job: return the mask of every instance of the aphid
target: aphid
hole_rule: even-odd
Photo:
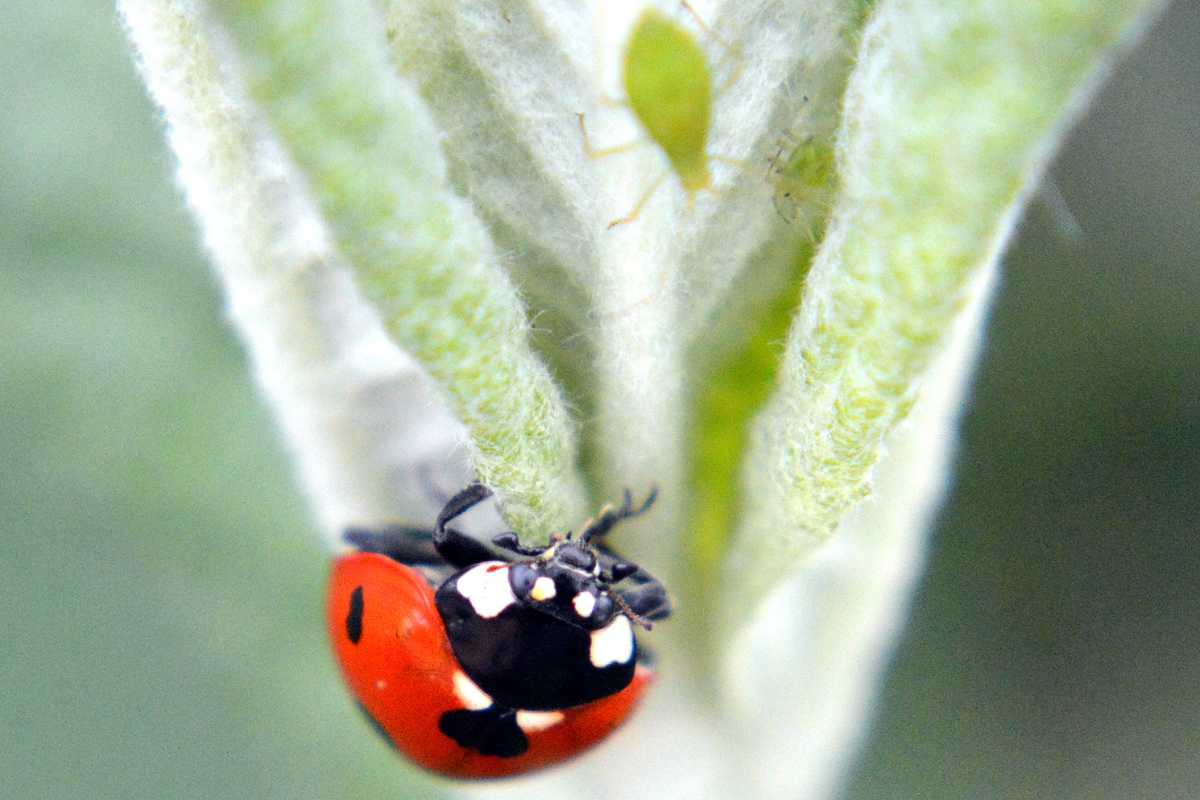
[[[623,84],[628,104],[652,142],[661,148],[687,196],[689,209],[694,205],[695,195],[702,191],[715,192],[710,164],[712,160],[727,160],[709,154],[707,149],[712,120],[714,95],[713,76],[703,48],[690,31],[658,10],[648,7],[636,20],[626,48],[623,63]],[[593,158],[625,152],[639,145],[641,141],[600,149],[591,148],[583,115],[578,115],[586,153]],[[629,214],[610,223],[609,228],[635,220],[667,175],[663,173],[652,182]],[[703,29],[719,41],[687,2],[682,3]]]
[[[829,140],[812,134],[799,138],[786,131],[776,143],[776,151],[768,160],[767,182],[773,188],[773,202],[780,217],[790,222],[806,222],[817,213],[825,211],[832,195],[835,164],[833,146]]]
[[[448,500],[432,531],[405,527],[347,531],[344,539],[358,550],[336,560],[329,585],[327,626],[342,673],[365,715],[393,746],[423,768],[457,778],[490,778],[529,772],[567,759],[604,739],[630,715],[655,676],[635,638],[633,624],[647,626],[670,615],[671,603],[662,584],[637,566],[616,556],[603,539],[617,523],[647,511],[656,493],[635,509],[628,491],[620,508],[607,507],[577,535],[555,535],[547,547],[524,546],[513,532],[499,534],[491,540],[504,554],[448,525],[492,493],[476,483]]]

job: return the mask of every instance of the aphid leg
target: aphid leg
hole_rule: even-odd
[[[778,195],[772,197],[772,203],[779,218],[786,223],[794,223],[796,220],[796,214],[794,205],[789,207],[789,212],[785,214],[783,200],[791,202],[791,194],[785,191],[782,196]]]
[[[630,151],[647,143],[645,139],[637,139],[623,144],[605,148],[594,148],[590,142],[585,123],[585,113],[577,112],[578,121],[585,153],[590,159],[597,159]]]
[[[716,188],[711,183],[704,187],[687,193],[687,210],[690,214],[694,209],[696,195],[702,192],[719,199],[726,190]],[[718,155],[706,154],[708,159],[728,166],[740,173],[746,173],[750,171],[750,165],[741,160]]]
[[[746,161],[724,156],[710,154],[708,157],[712,160],[734,168],[742,172],[750,172],[750,166]]]
[[[681,6],[689,13],[700,28],[709,36],[716,40],[723,46],[732,51],[734,49],[732,45],[727,42],[721,37],[706,23],[702,17],[687,0],[680,0]]]
[[[586,127],[584,112],[577,112],[578,123],[581,132],[583,147],[586,155],[591,159],[598,159],[629,152],[645,144],[647,140],[637,139],[618,145],[602,148],[597,148],[592,145]]]
[[[661,297],[667,286],[671,270],[665,266],[660,269],[656,287],[650,292],[641,298],[630,303],[618,309],[599,313],[591,311],[588,312],[589,319],[596,320],[603,319],[607,320],[625,317],[633,311],[654,301]]]
[[[763,180],[771,181],[772,176],[783,176],[787,167],[785,154],[793,151],[802,144],[790,131],[785,130],[775,141],[776,152],[767,158],[768,168]],[[811,140],[811,134],[806,141]]]
[[[629,223],[635,221],[640,215],[644,207],[655,192],[666,178],[668,173],[662,172],[648,188],[639,199],[634,207],[629,214],[621,218],[611,221],[606,227],[610,230],[619,225]]]
[[[812,221],[807,221],[804,228],[805,235],[810,245],[816,245],[818,240],[817,228]]]
[[[449,522],[492,495],[491,489],[475,482],[450,499],[438,516],[433,534],[433,543],[441,557],[448,563],[459,568],[486,561],[496,559],[495,554],[484,544],[453,528],[446,527]]]
[[[738,80],[745,64],[740,48],[727,41],[713,30],[687,0],[681,0],[681,5],[689,13],[700,28],[710,37],[726,49],[729,54],[735,61],[734,69],[717,90],[718,93],[722,92]]]

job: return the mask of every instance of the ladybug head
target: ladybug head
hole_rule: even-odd
[[[577,541],[557,534],[547,547],[523,547],[513,533],[506,533],[492,539],[498,546],[531,558],[513,563],[509,570],[509,582],[514,595],[522,605],[541,611],[573,625],[591,630],[603,628],[618,614],[624,614],[637,623],[649,628],[651,624],[632,611],[612,586],[639,571],[638,565],[620,560],[590,544],[583,535]]]

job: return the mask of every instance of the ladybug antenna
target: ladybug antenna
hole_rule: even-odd
[[[633,622],[647,631],[653,630],[653,625],[651,621],[634,611],[617,592],[609,592],[610,596],[621,611],[625,615]]]

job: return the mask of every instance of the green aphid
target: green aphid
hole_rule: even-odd
[[[835,157],[832,144],[828,139],[810,135],[800,140],[790,134],[786,134],[778,141],[776,154],[770,159],[767,180],[774,190],[774,204],[780,215],[788,221],[799,221],[826,210],[832,195],[835,173]]]
[[[713,111],[714,90],[712,73],[704,49],[690,31],[658,10],[652,8],[644,10],[633,27],[623,59],[623,81],[628,104],[651,140],[662,149],[688,198],[689,209],[694,205],[695,195],[702,191],[714,192],[710,163],[714,158],[707,151]],[[610,227],[635,220],[651,196],[665,178],[665,174],[654,181],[627,216],[610,223]],[[638,143],[596,150],[590,147],[581,113],[580,121],[585,147],[593,158],[627,151]],[[692,8],[684,1],[683,6],[707,32],[711,32]]]
[[[657,10],[646,9],[635,24],[624,57],[624,85],[630,107],[652,140],[662,148],[691,203],[697,192],[711,189],[712,183],[707,146],[713,107],[712,77],[704,51],[690,32]]]

